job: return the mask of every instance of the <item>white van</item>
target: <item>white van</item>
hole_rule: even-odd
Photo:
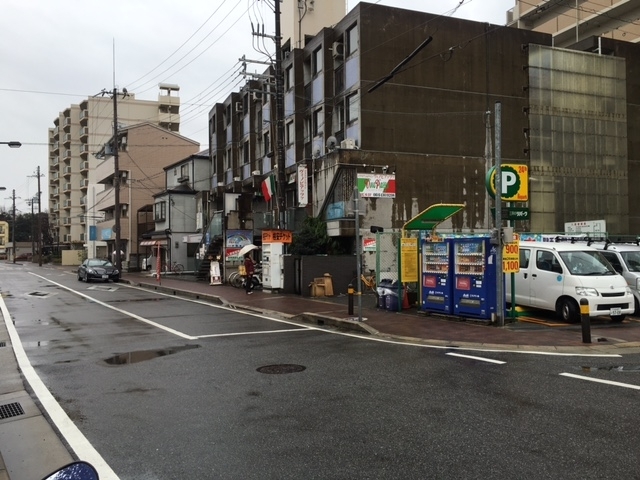
[[[622,244],[604,243],[602,244],[593,244],[611,264],[618,273],[625,279],[627,284],[631,289],[634,296],[634,315],[640,315],[640,247],[636,244]]]
[[[520,270],[515,274],[515,304],[519,305],[554,311],[566,322],[576,322],[580,321],[580,299],[588,299],[590,316],[610,316],[613,321],[619,322],[634,311],[634,297],[624,278],[616,272],[612,266],[596,248],[582,244],[521,241],[520,246]],[[509,275],[505,275],[506,296],[507,302],[511,301],[511,284]]]

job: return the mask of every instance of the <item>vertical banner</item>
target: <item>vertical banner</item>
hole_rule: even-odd
[[[401,238],[401,282],[404,283],[418,282],[418,238]]]
[[[298,201],[298,206],[303,207],[307,206],[308,202],[308,188],[307,167],[303,165],[299,165],[297,169],[297,179]]]

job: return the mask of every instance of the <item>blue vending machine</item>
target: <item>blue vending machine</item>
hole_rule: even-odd
[[[453,313],[460,316],[484,319],[491,319],[496,310],[496,246],[491,245],[489,238],[482,237],[453,239]]]
[[[434,242],[423,240],[422,249],[422,310],[449,314],[453,313],[452,279],[451,270],[451,242],[447,241]]]

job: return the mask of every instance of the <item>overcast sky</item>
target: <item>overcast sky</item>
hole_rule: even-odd
[[[7,189],[0,193],[0,206],[10,211],[12,189],[16,190],[16,209],[24,213],[32,211],[25,201],[37,195],[36,169],[40,166],[43,211],[48,208],[48,169],[47,129],[53,127],[53,120],[64,109],[106,89],[111,90],[115,85],[135,93],[138,99],[157,100],[157,83],[179,84],[181,101],[181,134],[200,142],[202,150],[207,148],[207,114],[212,105],[223,100],[243,83],[237,60],[244,54],[250,59],[260,59],[260,54],[254,49],[251,23],[265,23],[265,33],[273,33],[273,14],[265,0],[186,0],[182,2],[167,0],[115,0],[108,2],[89,0],[2,0],[2,12],[0,16],[0,142],[19,141],[23,144],[19,150],[0,145],[0,186]],[[515,5],[515,0],[369,0],[374,3],[504,25],[507,11]],[[348,0],[348,11],[355,7],[359,0]],[[255,67],[249,71],[263,71]]]

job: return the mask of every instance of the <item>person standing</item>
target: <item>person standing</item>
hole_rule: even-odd
[[[245,284],[246,294],[252,294],[253,284],[253,277],[255,270],[255,264],[252,258],[250,253],[246,253],[244,259],[244,263],[246,279]]]

